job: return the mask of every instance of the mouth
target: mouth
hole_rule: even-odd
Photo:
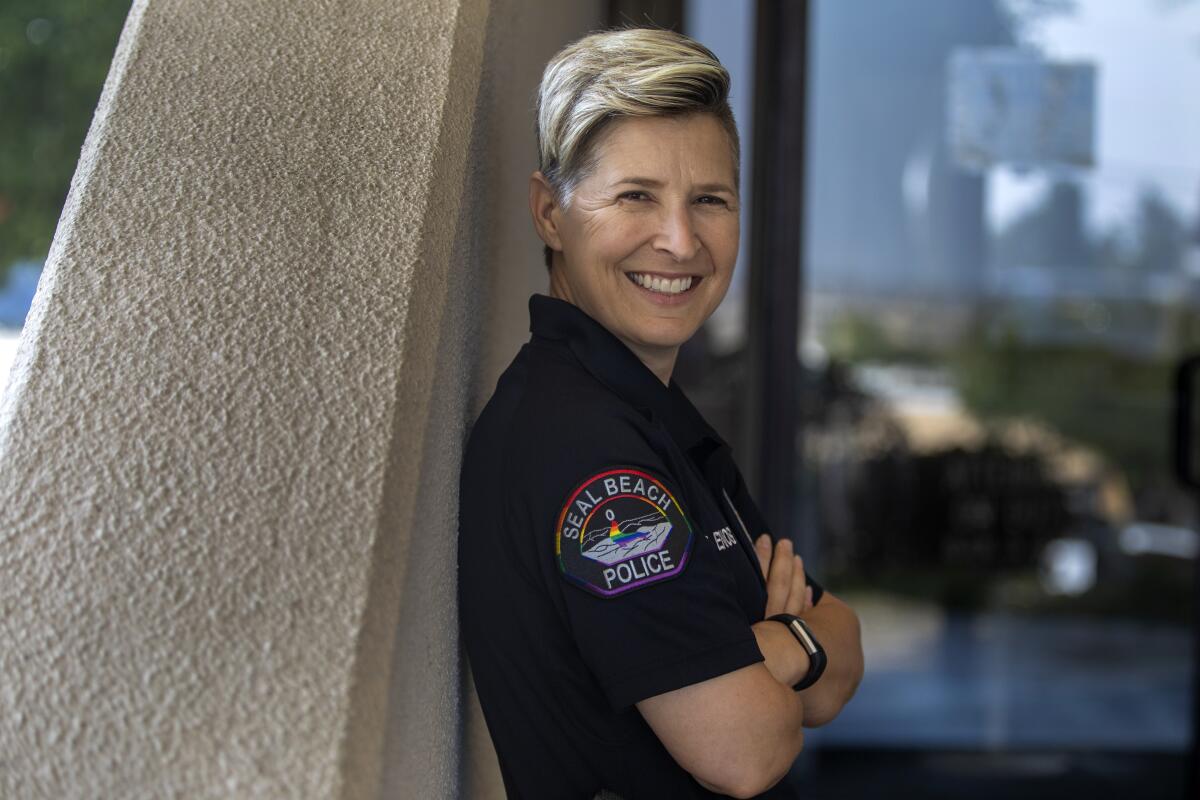
[[[683,295],[693,291],[702,281],[704,277],[691,275],[677,276],[664,276],[648,273],[629,272],[624,274],[630,281],[639,287],[652,293],[668,297]]]

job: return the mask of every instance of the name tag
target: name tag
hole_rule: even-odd
[[[730,528],[727,526],[713,532],[712,537],[719,551],[723,551],[736,545],[736,540]]]

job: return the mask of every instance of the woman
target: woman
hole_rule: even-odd
[[[802,728],[830,720],[854,692],[863,670],[857,618],[848,607],[810,580],[786,536],[774,543],[725,445],[670,378],[678,349],[714,311],[728,288],[738,248],[738,138],[727,100],[729,75],[707,48],[670,31],[633,29],[593,34],[565,48],[547,65],[538,94],[537,132],[541,167],[530,179],[530,207],[536,231],[545,244],[551,294],[530,298],[532,337],[509,366],[472,431],[464,459],[460,498],[460,601],[464,638],[478,692],[510,797],[553,798],[607,796],[646,798],[792,796],[777,785],[802,747]]]

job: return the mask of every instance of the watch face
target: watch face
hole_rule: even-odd
[[[810,655],[816,652],[818,648],[813,638],[805,625],[799,619],[793,619],[790,626],[806,650]]]

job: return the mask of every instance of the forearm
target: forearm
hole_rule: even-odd
[[[812,686],[798,693],[804,704],[804,726],[813,727],[825,724],[835,717],[854,694],[863,673],[863,660],[859,622],[851,608],[830,594],[820,603],[801,615],[826,652],[827,666],[821,678]],[[785,686],[791,687],[807,674],[809,663],[807,654],[783,624],[767,620],[752,626],[767,667],[774,678]]]
[[[798,694],[780,684],[761,664],[756,664],[638,702],[638,709],[677,763],[703,785],[719,793],[740,797],[751,797],[766,791],[786,774],[803,745],[804,702]]]
[[[752,626],[759,648],[763,655],[766,667],[776,681],[790,688],[807,674],[809,666],[809,658],[806,652],[783,624],[769,620],[765,620]]]
[[[739,797],[752,797],[767,791],[788,773],[803,747],[803,730],[806,714],[803,698],[786,687],[779,686],[782,691],[763,688],[753,700],[746,698],[746,713],[735,735],[751,746],[740,758],[759,762],[748,782],[740,786],[724,787],[724,793]],[[764,682],[771,685],[772,679],[764,676]],[[725,733],[732,733],[735,729],[732,725]]]
[[[782,693],[771,692],[772,698],[761,697],[769,704],[744,717],[743,725],[731,725],[720,730],[725,750],[729,750],[729,741],[741,742],[738,768],[731,765],[726,770],[726,775],[735,782],[708,783],[693,772],[693,776],[710,791],[735,797],[753,797],[767,791],[786,775],[802,750],[805,712],[802,699],[799,694],[785,689]]]
[[[862,678],[864,667],[860,626],[857,616],[849,606],[828,594],[822,601],[801,615],[827,654],[827,666],[821,678],[812,686],[798,693],[804,701],[806,715],[804,724],[809,727],[819,726],[833,720],[854,694]]]

